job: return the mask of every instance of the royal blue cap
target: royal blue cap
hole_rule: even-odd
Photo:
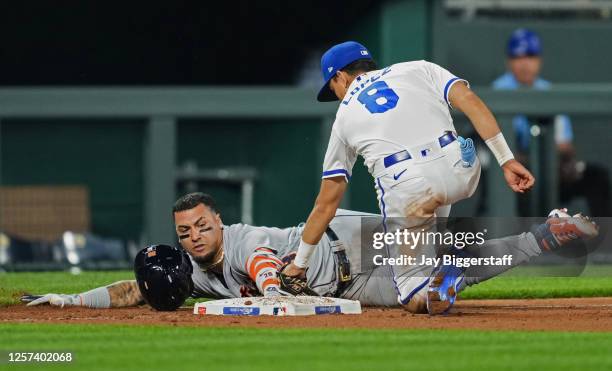
[[[514,31],[511,35],[507,43],[507,48],[506,52],[508,57],[512,58],[528,56],[538,56],[541,54],[542,50],[539,36],[535,32],[528,29],[521,28]]]
[[[334,46],[325,52],[321,59],[321,68],[324,84],[317,97],[317,101],[325,102],[339,100],[329,86],[329,82],[339,69],[340,70],[356,60],[365,59],[372,59],[372,58],[368,50],[361,44],[353,41],[348,41]]]

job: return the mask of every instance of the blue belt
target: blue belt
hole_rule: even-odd
[[[385,157],[383,161],[385,168],[390,167],[400,162],[408,160],[412,158],[411,154],[407,150],[403,150],[395,153]],[[446,131],[443,135],[438,138],[438,141],[441,148],[443,148],[457,139],[456,135],[450,131]]]

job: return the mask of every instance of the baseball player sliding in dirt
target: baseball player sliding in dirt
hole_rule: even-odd
[[[71,305],[101,308],[134,306],[146,302],[158,310],[175,310],[190,296],[220,299],[249,296],[271,296],[289,294],[323,295],[358,300],[365,306],[398,306],[393,276],[388,265],[377,265],[373,260],[361,259],[364,243],[362,239],[363,217],[381,225],[382,217],[374,215],[339,209],[312,255],[312,263],[306,273],[307,286],[281,281],[278,272],[282,266],[293,259],[302,237],[303,229],[302,225],[283,229],[251,226],[242,224],[224,225],[213,198],[203,193],[190,193],[177,200],[173,209],[176,232],[182,249],[161,245],[155,245],[142,250],[135,259],[135,272],[137,280],[122,281],[79,294],[49,294],[41,296],[24,296],[23,300],[32,305],[47,303],[58,306]],[[483,245],[466,247],[473,257],[495,257],[512,256],[510,265],[481,266],[475,265],[467,269],[466,278],[458,289],[489,279],[540,254],[544,250],[556,249],[570,240],[591,238],[597,234],[597,226],[586,217],[578,216],[571,218],[562,210],[555,210],[545,222],[536,226],[528,233],[487,241]],[[412,305],[407,308],[416,313],[426,313],[425,301]],[[371,241],[365,241],[365,247],[371,249]]]
[[[313,209],[308,218],[294,262],[283,270],[283,275],[299,278],[303,276],[311,255],[334,217],[347,186],[357,155],[361,155],[374,179],[381,213],[385,219],[385,230],[411,229],[416,230],[433,228],[433,217],[448,217],[451,204],[471,196],[476,189],[480,175],[480,165],[470,140],[457,136],[448,107],[453,107],[464,112],[496,158],[503,171],[508,186],[515,192],[523,193],[532,188],[535,180],[528,170],[515,160],[490,110],[469,88],[467,81],[457,77],[438,65],[423,60],[395,64],[379,70],[368,50],[357,42],[349,41],[330,48],[322,57],[321,63],[324,85],[317,98],[320,102],[340,100],[324,161],[321,188]],[[420,303],[426,295],[431,314],[447,310],[455,297],[442,292],[455,291],[460,280],[460,271],[451,266],[442,266],[436,271],[430,266],[404,268],[396,267],[393,272],[398,302],[409,306],[412,299]],[[400,246],[389,245],[389,255],[398,257],[410,253]],[[417,250],[422,254],[433,258],[435,247],[423,245]]]

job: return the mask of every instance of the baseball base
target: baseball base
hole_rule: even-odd
[[[359,301],[348,300],[339,298],[308,296],[281,296],[279,297],[250,297],[218,300],[196,303],[194,306],[194,314],[199,315],[246,315],[255,316],[262,315],[285,316],[299,316],[329,314],[361,314],[361,306]]]

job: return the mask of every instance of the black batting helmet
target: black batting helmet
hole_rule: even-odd
[[[146,302],[152,307],[160,311],[172,311],[180,307],[193,291],[194,285],[191,276],[193,269],[190,259],[184,250],[166,245],[152,245],[142,250],[135,256],[134,271],[139,288]]]

